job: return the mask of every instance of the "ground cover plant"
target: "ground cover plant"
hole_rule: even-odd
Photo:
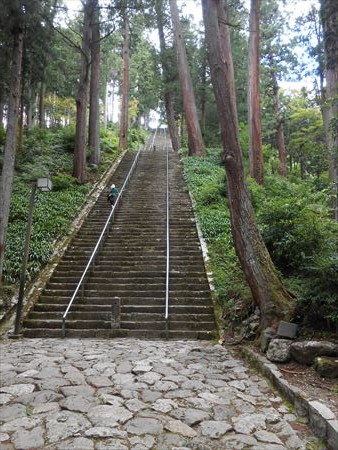
[[[53,183],[53,192],[37,192],[36,196],[31,239],[29,260],[27,270],[27,279],[32,280],[36,277],[41,269],[51,258],[55,241],[60,239],[67,234],[72,221],[81,210],[94,183],[117,158],[120,154],[118,143],[118,127],[111,127],[101,131],[101,164],[97,167],[89,165],[87,169],[87,182],[79,185],[72,176],[73,151],[75,136],[75,130],[73,126],[51,130],[36,128],[32,130],[24,140],[22,152],[18,155],[16,163],[16,175],[14,180],[9,221],[4,269],[4,280],[6,284],[15,284],[19,281],[21,267],[25,232],[29,206],[31,181],[41,176],[50,176]],[[144,143],[146,134],[144,130],[133,130],[130,139],[130,146],[135,149]]]
[[[274,262],[289,289],[293,295],[296,309],[295,320],[302,324],[334,331],[338,325],[338,224],[331,219],[326,188],[319,190],[315,179],[287,179],[274,174],[266,176],[265,185],[261,186],[249,179],[249,184],[260,230]],[[222,166],[220,148],[208,149],[207,158],[187,157],[183,156],[182,160],[186,181],[195,201],[195,208],[202,231],[208,245],[210,271],[212,270],[217,300],[223,312],[223,317],[228,323],[241,321],[253,310],[251,296],[234,249],[231,234],[229,212],[227,205],[225,174]]]

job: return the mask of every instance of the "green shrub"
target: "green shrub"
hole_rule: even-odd
[[[68,187],[64,186],[62,190],[54,191],[46,193],[37,192],[36,197],[32,228],[29,260],[27,270],[27,279],[33,279],[38,273],[44,264],[49,261],[53,251],[53,246],[54,240],[64,235],[68,230],[71,222],[79,211],[91,186],[89,185],[78,185],[72,182]],[[11,205],[8,231],[5,254],[4,271],[4,278],[7,283],[15,283],[19,278],[21,267],[25,232],[27,220],[29,204],[30,190],[28,185],[20,180],[16,179],[13,191]]]
[[[61,175],[56,175],[52,177],[53,189],[53,191],[57,191],[71,188],[76,182],[75,178],[69,175],[63,174],[59,174]]]

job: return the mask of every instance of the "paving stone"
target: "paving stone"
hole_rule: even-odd
[[[173,390],[175,390],[179,387],[178,386],[176,383],[168,381],[157,381],[154,385],[152,389],[153,389],[156,391],[165,392]]]
[[[112,386],[114,384],[112,380],[111,381],[108,377],[102,376],[88,376],[86,380],[88,384],[89,384],[97,388],[104,387]]]
[[[10,394],[0,393],[0,405],[5,405],[11,401],[14,397],[14,396]]]
[[[95,404],[95,403],[92,399],[80,396],[68,396],[68,397],[60,401],[60,407],[67,410],[72,411],[85,413],[89,411],[89,409],[96,405]]]
[[[208,412],[201,410],[194,409],[190,408],[178,408],[173,410],[170,414],[173,417],[182,421],[188,425],[193,426],[201,422],[210,418],[210,416]]]
[[[33,415],[40,414],[48,413],[54,411],[58,411],[61,409],[59,403],[55,402],[50,402],[52,403],[40,404],[39,404],[33,407],[32,409],[32,413]]]
[[[9,352],[4,341],[7,386],[0,390],[0,402],[6,403],[0,409],[11,407],[11,414],[25,414],[2,424],[2,434],[7,437],[1,444],[1,450],[18,450],[14,446],[14,436],[38,435],[37,430],[42,429],[46,444],[39,447],[48,450],[120,450],[221,450],[242,450],[246,448],[264,450],[305,450],[306,440],[289,425],[296,419],[281,403],[281,399],[272,393],[271,389],[259,375],[250,373],[245,365],[220,346],[214,346],[211,342],[169,341],[147,341],[128,339],[104,340],[98,339],[72,340],[70,350],[68,340],[50,339],[31,340],[27,339],[20,342],[11,342]],[[332,440],[337,435],[333,425]]]
[[[149,418],[136,418],[131,420],[127,423],[126,428],[127,432],[137,435],[144,435],[146,434],[155,435],[159,434],[163,432],[163,426],[161,422],[157,419]]]
[[[143,382],[149,385],[153,385],[154,384],[158,381],[162,379],[162,375],[155,372],[147,372],[138,377],[139,382]]]
[[[85,434],[87,437],[96,438],[104,438],[108,437],[121,438],[127,438],[127,433],[124,431],[111,427],[94,427],[87,430],[86,430]]]
[[[259,430],[255,432],[254,435],[257,440],[261,442],[275,444],[279,444],[283,445],[282,441],[273,433],[269,432],[265,430]]]
[[[170,412],[173,408],[177,408],[177,403],[170,399],[158,399],[151,405],[152,409],[159,412],[166,413]]]
[[[166,430],[170,431],[170,432],[182,435],[186,437],[193,437],[197,435],[196,431],[192,428],[181,421],[179,420],[167,420],[164,426]]]
[[[78,438],[66,440],[65,442],[59,443],[56,445],[56,449],[59,450],[94,450],[94,442],[88,438],[78,437]]]
[[[127,442],[123,440],[117,439],[109,439],[102,442],[100,442],[96,444],[95,450],[129,450],[129,447]]]
[[[9,440],[10,436],[6,433],[0,433],[0,442],[4,442],[8,440]]]
[[[104,405],[100,406],[93,407],[88,412],[88,417],[91,422],[96,426],[106,426],[111,427],[116,425],[119,423],[123,424],[133,417],[133,414],[125,408],[120,406],[120,407]]]
[[[203,421],[200,426],[201,432],[203,436],[207,436],[213,439],[218,439],[229,431],[233,429],[232,425],[224,421]]]
[[[26,430],[21,430],[17,431],[13,434],[12,439],[14,445],[16,449],[24,450],[29,449],[40,449],[44,447],[43,431],[43,427],[37,427],[30,431]]]
[[[232,420],[233,425],[236,432],[246,434],[250,434],[257,430],[266,428],[266,417],[262,414],[251,414],[249,415],[239,415],[238,417],[234,417]]]
[[[129,440],[132,446],[133,446],[132,449],[135,450],[143,448],[144,449],[150,449],[154,447],[155,443],[155,439],[153,436],[149,435],[144,435],[146,436],[138,436],[130,438]]]
[[[10,421],[15,419],[18,418],[26,416],[26,407],[20,404],[13,404],[15,405],[10,405],[2,406],[0,409],[0,421]]]
[[[38,372],[40,371],[33,369],[31,369],[24,372],[18,374],[17,377],[18,378],[33,378],[40,373]]]
[[[124,405],[124,401],[121,397],[105,393],[103,393],[98,395],[98,400],[99,398],[100,403],[115,406],[117,407],[122,405],[123,403]]]
[[[20,396],[24,394],[32,393],[35,389],[35,385],[33,384],[12,384],[14,385],[1,387],[0,391],[4,393],[11,394],[14,396]]]
[[[11,421],[7,421],[7,422],[1,425],[1,430],[4,432],[12,432],[16,431],[20,429],[24,429],[28,430],[32,429],[36,427],[42,423],[44,419],[43,416],[33,416],[31,417],[25,417],[16,419]]]
[[[95,391],[96,390],[92,387],[88,385],[83,385],[79,386],[64,386],[60,388],[60,390],[64,396],[76,396],[80,395],[85,396],[90,396],[94,395]]]
[[[51,443],[56,443],[86,429],[88,429],[91,425],[88,419],[81,414],[67,411],[62,411],[60,412],[54,413],[51,415],[46,423],[48,441]]]
[[[147,403],[148,402],[154,402],[163,396],[161,392],[146,390],[145,389],[142,393],[142,400]]]

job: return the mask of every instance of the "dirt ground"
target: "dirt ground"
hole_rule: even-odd
[[[310,400],[319,400],[327,406],[338,416],[338,378],[334,379],[323,378],[311,367],[301,365],[293,361],[292,362],[280,364],[276,364],[284,378],[292,385],[302,390]]]

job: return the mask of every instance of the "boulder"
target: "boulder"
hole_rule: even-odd
[[[288,362],[290,359],[290,348],[292,343],[290,340],[284,339],[272,339],[268,347],[268,349],[266,355],[269,360],[273,362]]]
[[[312,365],[316,357],[321,356],[329,356],[338,357],[338,345],[334,343],[327,341],[304,341],[302,342],[296,342],[292,343],[291,348],[291,357],[296,361],[301,364],[308,365]]]
[[[316,357],[314,361],[314,366],[315,370],[319,373],[319,375],[325,378],[338,378],[338,358],[332,357],[322,356],[324,357]]]
[[[265,329],[264,329],[262,333],[260,339],[262,340],[260,341],[261,347],[261,351],[265,353],[266,352],[271,341],[276,335],[276,334],[273,328],[269,327]]]

